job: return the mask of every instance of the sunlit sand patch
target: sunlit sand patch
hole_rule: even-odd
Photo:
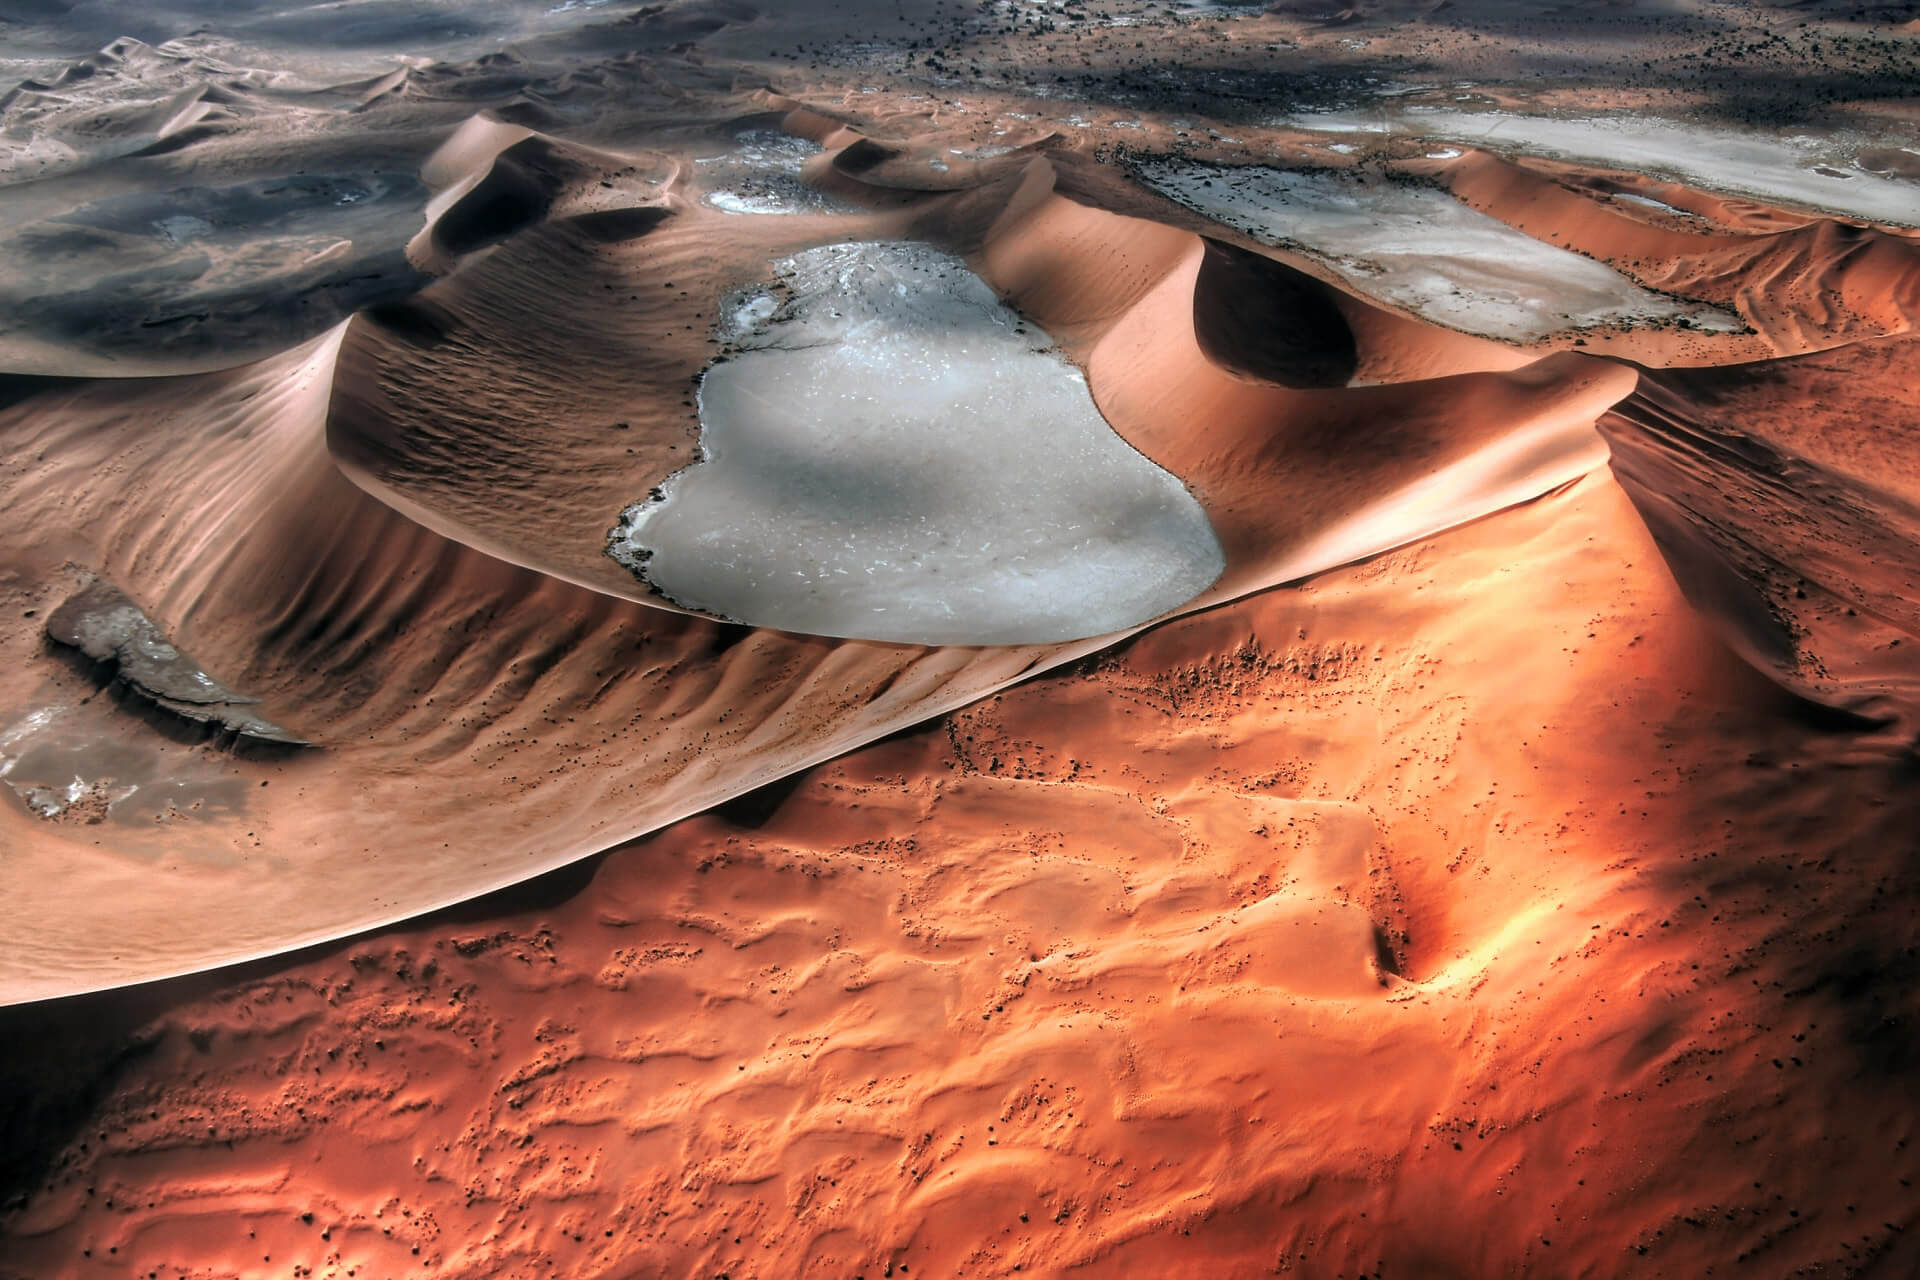
[[[1682,302],[1645,289],[1601,263],[1535,239],[1465,205],[1446,192],[1335,172],[1297,172],[1264,167],[1227,167],[1160,158],[1136,166],[1141,179],[1170,198],[1265,243],[1296,245],[1321,256],[1359,291],[1451,327],[1489,337],[1524,341],[1591,326],[1675,321],[1706,329],[1737,332],[1742,326],[1737,317],[1707,305]]]
[[[1296,127],[1331,133],[1395,133],[1464,142],[1488,148],[1542,153],[1645,172],[1662,173],[1729,192],[1898,225],[1920,225],[1920,184],[1857,164],[1863,154],[1870,163],[1888,152],[1837,136],[1782,136],[1696,125],[1636,115],[1557,117],[1376,104],[1360,110],[1304,114],[1289,120]]]
[[[1132,449],[1101,418],[1079,370],[1051,350],[1051,339],[1010,310],[958,259],[917,244],[856,243],[812,249],[775,264],[784,289],[740,297],[723,309],[722,336],[746,352],[707,373],[700,394],[703,459],[624,512],[610,536],[609,553],[667,597],[685,606],[739,621],[803,632],[913,643],[1007,644],[1053,642],[1105,634],[1147,621],[1199,595],[1224,569],[1224,555],[1204,512],[1180,481]]]

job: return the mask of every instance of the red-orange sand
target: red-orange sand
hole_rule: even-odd
[[[1055,18],[875,4],[775,12],[688,0],[312,93],[126,43],[6,98],[4,211],[79,264],[126,247],[100,213],[114,199],[357,169],[417,177],[419,212],[355,284],[263,276],[260,310],[143,317],[137,289],[84,324],[0,327],[0,1187],[0,1278],[515,1277],[1906,1277],[1920,1273],[1920,871],[1914,753],[1920,635],[1920,244],[1911,227],[1875,226],[1646,175],[1387,137],[1341,152],[1284,116],[1347,91],[1332,66],[1472,78],[1502,107],[1782,113],[1797,90],[1752,68],[1826,58],[1833,131],[1913,120],[1889,90],[1913,14],[1802,6],[1776,42],[1774,10],[1284,5],[1235,17],[1115,4]],[[1116,432],[1187,484],[1218,532],[1228,567],[1207,593],[1137,633],[1022,649],[894,646],[761,631],[672,609],[602,551],[613,516],[693,459],[718,307],[779,257],[832,240],[919,238],[954,253],[1061,344]],[[1482,212],[1681,298],[1733,310],[1745,332],[1613,327],[1509,346],[1359,295],[1310,251],[1257,244],[1130,181],[1136,151],[1372,171],[1442,187]],[[209,741],[45,638],[46,616],[97,572],[309,749]],[[823,200],[795,214],[739,216],[708,203],[701,164],[746,131],[821,145],[796,174]],[[34,809],[13,784],[63,750],[94,778],[58,813]]]
[[[49,1160],[27,1205],[9,1220],[8,1266],[18,1274],[747,1276],[987,1274],[1628,1275],[1786,1274],[1801,1266],[1899,1275],[1911,1262],[1911,917],[1877,908],[1913,890],[1898,760],[1845,758],[1849,736],[1807,719],[1701,630],[1617,485],[1598,475],[1551,497],[1358,567],[1163,627],[1111,655],[1033,683],[613,853],[578,875],[380,936],[215,978],[12,1012],[8,1072],[48,1077],[29,1156]]]

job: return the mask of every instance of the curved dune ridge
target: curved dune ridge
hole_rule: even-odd
[[[1920,1056],[1920,863],[1910,857],[1920,546],[1920,309],[1912,228],[1862,221],[1914,183],[1900,147],[1841,125],[1779,149],[1760,195],[1552,142],[1426,137],[1397,77],[1477,76],[1485,45],[1620,59],[1620,13],[1514,11],[1484,38],[1455,6],[1215,5],[767,7],[676,0],[621,12],[509,1],[486,12],[240,2],[239,37],[119,44],[0,100],[6,257],[0,345],[0,917],[0,1275],[628,1276],[1908,1274],[1920,1267],[1911,1076]],[[1667,52],[1617,65],[1658,81],[1746,19],[1685,0]],[[1505,85],[1486,100],[1604,139],[1629,109]],[[1884,32],[1806,8],[1811,33],[1751,46],[1878,59]],[[1326,99],[1375,94],[1389,133],[1315,132]],[[397,68],[362,56],[397,29],[421,52]],[[327,31],[326,76],[293,52]]]
[[[677,617],[603,551],[609,519],[693,457],[692,381],[714,357],[711,307],[764,274],[775,250],[879,232],[950,243],[1086,368],[1096,403],[1121,437],[1191,489],[1216,533],[1226,566],[1191,609],[1363,557],[1546,491],[1593,467],[1602,457],[1592,420],[1634,385],[1631,370],[1567,354],[1504,370],[1349,390],[1254,383],[1207,358],[1192,317],[1203,239],[1060,195],[1051,162],[1014,153],[950,194],[851,218],[739,218],[681,194],[686,171],[661,159],[594,152],[486,122],[463,128],[424,170],[437,195],[413,255],[444,275],[428,288],[268,361],[211,375],[54,386],[13,406],[8,417],[26,445],[6,478],[9,501],[30,518],[28,598],[57,604],[76,562],[116,583],[224,677],[264,698],[315,751],[273,762],[234,757],[231,772],[266,782],[236,814],[188,807],[194,841],[184,846],[132,796],[96,831],[9,817],[18,832],[4,989],[15,1000],[191,970],[334,937],[484,892],[623,840],[1111,641],[973,649],[862,645]],[[76,672],[26,660],[17,706],[66,706]],[[436,838],[401,852],[385,834],[398,810]],[[1067,291],[1047,276],[1091,250],[1122,268],[1080,271]],[[105,487],[80,478],[110,457],[123,481]],[[12,637],[24,656],[39,642],[30,622]],[[1181,427],[1194,414],[1215,425],[1201,438]],[[63,493],[59,520],[31,516]],[[60,878],[37,877],[39,859],[58,861]]]
[[[1281,252],[1188,231],[1117,172],[1051,140],[980,152],[876,140],[831,117],[762,95],[738,121],[779,113],[787,130],[825,146],[806,173],[860,212],[822,205],[769,218],[703,199],[709,177],[674,154],[583,146],[483,115],[463,123],[420,166],[431,197],[405,256],[435,282],[260,363],[200,376],[47,386],[9,410],[25,442],[6,487],[32,529],[21,590],[50,608],[73,580],[62,562],[100,573],[271,704],[318,751],[271,762],[234,758],[231,773],[286,775],[182,849],[127,795],[100,833],[13,820],[23,849],[4,990],[15,1000],[186,971],[350,933],[526,878],[1086,652],[1145,622],[1356,561],[1564,485],[1606,456],[1592,424],[1640,383],[1633,367],[1564,350],[1540,352],[1442,331],[1358,298]],[[1142,594],[1110,615],[1086,612],[1043,581],[1027,588],[1058,622],[994,624],[1008,589],[951,575],[926,607],[964,620],[955,630],[848,626],[831,611],[752,614],[713,572],[741,554],[714,550],[696,526],[654,580],[640,523],[659,518],[701,454],[699,412],[763,355],[719,311],[770,282],[768,263],[861,241],[928,244],[959,255],[1017,311],[1080,366],[1104,422],[1205,514],[1185,585],[1163,589],[1115,564],[1111,583]],[[1568,189],[1517,176],[1491,194],[1468,158],[1444,177],[1524,230],[1525,197]],[[67,704],[74,673],[38,662],[20,668],[22,721]],[[790,466],[751,479],[714,510],[779,512]],[[378,834],[397,805],[437,838],[401,859]],[[748,632],[683,616],[674,600],[796,630]],[[606,555],[605,531],[623,510],[629,554],[625,566]],[[849,632],[946,648],[832,642],[799,634]],[[1084,593],[1089,562],[1083,545],[1057,566]],[[930,465],[910,454],[887,465],[895,485]],[[1275,330],[1270,318],[1305,306],[1316,322]],[[818,490],[823,534],[845,492]],[[108,486],[79,478],[109,458],[121,479]],[[57,886],[32,870],[54,859],[68,869]],[[1751,353],[1752,338],[1726,334],[1728,354]],[[31,516],[63,493],[59,519]]]

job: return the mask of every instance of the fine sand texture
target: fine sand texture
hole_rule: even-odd
[[[1920,740],[1920,11],[1900,5],[1145,4],[806,3],[164,4],[135,15],[89,3],[0,15],[0,1280],[247,1277],[1758,1276],[1920,1274],[1915,742]]]
[[[213,373],[36,384],[5,413],[18,445],[0,482],[21,527],[17,610],[7,628],[15,706],[105,739],[121,722],[92,700],[101,676],[47,651],[40,621],[91,571],[113,582],[199,660],[267,703],[311,750],[222,757],[246,804],[186,808],[187,827],[129,795],[99,824],[48,823],[18,809],[0,813],[13,832],[0,991],[17,1000],[159,977],[333,938],[525,879],[1101,647],[1107,640],[969,648],[896,643],[947,638],[946,624],[863,643],[688,617],[608,551],[608,536],[635,500],[703,455],[694,384],[745,355],[713,319],[746,285],[772,280],[768,252],[885,227],[973,254],[985,279],[1075,358],[1120,450],[1204,518],[1183,586],[1117,617],[1111,632],[1368,556],[1564,484],[1603,459],[1594,420],[1637,384],[1630,367],[1569,352],[1535,355],[1487,345],[1486,368],[1384,385],[1295,387],[1248,378],[1210,358],[1200,341],[1202,237],[1082,202],[1064,183],[1125,180],[1016,152],[972,180],[885,214],[741,217],[679,194],[688,171],[667,157],[618,158],[484,120],[460,128],[422,167],[436,194],[408,254],[447,274],[414,298],[373,309],[277,356]],[[844,193],[900,191],[904,166],[861,137],[822,157]],[[1357,379],[1404,355],[1376,350],[1406,325],[1351,299]],[[899,483],[941,484],[937,465]],[[397,812],[420,836],[394,840]]]

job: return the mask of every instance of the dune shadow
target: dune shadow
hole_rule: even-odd
[[[1324,283],[1279,261],[1208,237],[1194,290],[1193,313],[1197,342],[1210,360],[1237,374],[1296,388],[1341,387],[1352,379],[1359,363],[1355,338],[1336,302],[1337,292]]]

